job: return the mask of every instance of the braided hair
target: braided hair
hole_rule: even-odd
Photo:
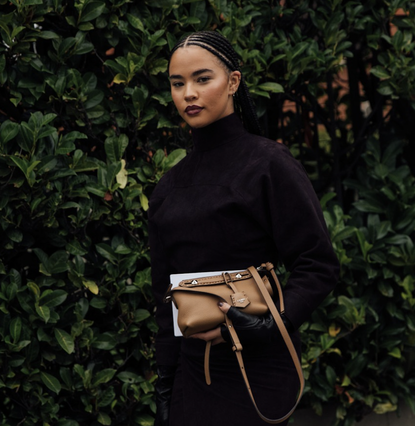
[[[219,33],[214,31],[199,31],[193,33],[179,41],[173,48],[170,55],[170,59],[177,49],[191,45],[198,46],[207,50],[218,58],[230,72],[235,71],[241,71],[239,59],[234,49],[229,41]],[[237,91],[234,96],[235,110],[241,119],[247,131],[254,134],[261,135],[261,130],[255,108],[242,73],[241,74],[241,80]]]

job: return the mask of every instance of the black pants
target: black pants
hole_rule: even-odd
[[[210,361],[211,385],[206,385],[203,366],[205,342],[195,339],[183,339],[181,359],[176,377],[170,413],[170,426],[263,426],[268,424],[259,417],[251,401],[234,354],[229,344],[220,344],[212,347]],[[299,380],[290,355],[283,340],[280,338],[269,344],[253,347],[244,347],[243,354],[245,367],[256,402],[263,415],[272,419],[280,418],[290,411],[295,402],[299,386]],[[300,352],[300,336],[296,333],[291,337],[298,353]],[[288,420],[279,424],[283,426],[288,424]]]

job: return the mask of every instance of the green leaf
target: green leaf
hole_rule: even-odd
[[[46,173],[54,169],[58,162],[57,158],[53,156],[47,156],[42,159],[37,168],[37,174],[39,175],[43,175],[41,174]]]
[[[122,154],[122,147],[118,137],[112,136],[114,137],[110,137],[105,140],[105,151],[107,156],[108,164],[115,163],[121,160]]]
[[[28,346],[32,343],[30,340],[20,340],[15,346],[14,344],[11,350],[13,351],[11,352],[19,352],[23,349]]]
[[[284,88],[279,84],[274,82],[267,82],[259,85],[258,88],[262,90],[274,93],[282,93],[284,92]]]
[[[141,206],[144,211],[147,211],[149,207],[149,203],[148,199],[146,195],[142,193],[140,193],[139,197]]]
[[[79,30],[84,31],[89,31],[94,29],[94,25],[89,22],[81,24],[78,27]],[[78,50],[77,53],[79,54]]]
[[[70,389],[74,386],[73,385],[71,370],[70,369],[65,367],[61,367],[59,371],[62,379],[66,386]]]
[[[192,24],[190,25],[199,24],[201,22],[199,18],[190,16],[186,19],[186,24]]]
[[[394,88],[392,87],[388,84],[381,84],[381,85],[377,90],[380,94],[384,96],[388,96],[394,94],[395,92]]]
[[[116,176],[116,180],[119,185],[120,188],[123,189],[126,187],[128,180],[128,172],[125,167],[126,165],[126,163],[124,159],[122,159],[121,162],[122,166],[120,171],[118,172]]]
[[[99,288],[95,282],[88,280],[82,279],[82,282],[85,287],[92,293],[96,295],[99,293]]]
[[[113,249],[108,245],[104,243],[98,243],[100,244],[96,244],[96,246],[97,252],[112,263],[116,263],[117,259],[117,257]]]
[[[40,130],[37,137],[39,140],[45,137],[52,135],[53,133],[57,133],[57,129],[51,126],[46,126]]]
[[[370,73],[381,79],[386,79],[391,77],[390,75],[382,66],[378,65],[372,68],[371,67]]]
[[[55,307],[60,305],[67,299],[68,293],[63,290],[55,290],[41,296],[39,300],[39,303],[41,303],[45,306],[49,307]]]
[[[80,139],[88,139],[88,136],[83,133],[76,131],[72,131],[63,136],[61,140],[66,142],[71,141],[76,141]]]
[[[97,421],[101,424],[105,426],[110,425],[111,425],[111,419],[108,414],[101,412],[98,413]]]
[[[15,343],[19,341],[21,333],[22,327],[22,321],[20,317],[17,317],[12,320],[10,324],[10,334],[12,338]]]
[[[87,4],[83,11],[82,10],[81,16],[79,22],[88,22],[96,18],[101,15],[105,7],[105,3],[101,2],[92,2],[88,4]]]
[[[95,338],[93,340],[91,344],[92,347],[105,350],[109,350],[113,349],[116,345],[117,341],[113,333],[107,332],[99,335]]]
[[[144,426],[153,426],[154,424],[154,418],[151,416],[147,414],[139,414],[135,420],[137,425]]]
[[[84,248],[81,245],[79,241],[75,240],[73,240],[68,243],[65,247],[65,248],[70,254],[77,255],[84,255],[89,252]],[[66,208],[75,207],[79,208],[79,205],[74,204],[76,205],[72,206],[67,206]],[[64,208],[62,205],[61,208]]]
[[[29,181],[29,177],[31,173],[36,167],[37,165],[41,163],[41,161],[35,161],[31,160],[29,164],[27,169],[27,173],[28,179]]]
[[[46,306],[41,306],[37,304],[36,304],[35,308],[37,313],[45,322],[46,323],[49,321],[50,317],[50,309]]]
[[[168,92],[165,92],[161,93],[157,93],[153,95],[152,94],[152,99],[154,99],[158,100],[160,104],[164,106],[168,106],[168,105],[172,100],[171,94]],[[170,127],[174,127],[173,126],[170,121]]]
[[[358,354],[358,355],[348,362],[345,367],[347,374],[350,378],[357,377],[367,366],[368,361],[365,355],[361,354]]]
[[[11,159],[16,165],[24,174],[27,180],[28,184],[32,187],[35,181],[35,174],[33,171],[36,166],[41,162],[33,159],[30,163],[26,160],[25,159],[14,156],[10,156]]]
[[[306,50],[309,46],[308,42],[301,42],[296,44],[290,53],[291,53],[291,60],[298,56]]]
[[[396,411],[398,407],[397,406],[396,404],[392,404],[391,402],[385,402],[387,403],[382,403],[376,404],[373,410],[376,414],[384,414],[390,412]]]
[[[128,15],[126,15],[129,22],[133,28],[140,30],[141,32],[145,32],[145,29],[143,24],[141,20],[137,17],[129,13],[126,14]]]
[[[387,221],[384,221],[380,223],[377,228],[377,239],[381,239],[384,238],[391,229],[391,222]]]
[[[135,383],[139,383],[141,380],[140,376],[138,374],[126,371],[123,371],[117,375],[117,379],[118,378],[124,383],[131,383],[129,384]]]
[[[385,297],[389,297],[389,298],[393,297],[394,291],[393,292],[393,288],[389,283],[382,281],[380,281],[377,286],[379,290],[382,294]]]
[[[94,50],[94,46],[92,43],[88,42],[83,42],[78,44],[76,49],[74,53],[78,55],[82,55],[86,53],[88,53]],[[82,26],[86,27],[88,24],[81,24]],[[89,24],[90,25],[92,25],[93,24]]]
[[[157,126],[158,129],[164,128],[168,128],[169,129],[175,126],[173,124],[168,118],[164,117],[166,116],[161,115],[159,118]]]
[[[332,192],[322,195],[324,196],[320,199],[320,204],[323,210],[325,208],[328,202],[332,199],[336,197],[336,194]]]
[[[410,237],[407,235],[398,234],[387,238],[383,240],[386,242],[386,243],[394,245],[402,245],[411,241]]]
[[[341,230],[333,235],[332,240],[333,243],[338,242],[350,237],[356,233],[356,228],[348,226],[347,226]]]
[[[56,426],[80,426],[78,422],[74,420],[65,419],[61,419],[57,422]]]
[[[51,274],[56,274],[60,273],[65,272],[68,270],[68,255],[65,251],[61,250],[59,250],[51,255],[48,262],[49,266],[48,269]]]
[[[28,162],[24,159],[14,156],[11,156],[10,158],[22,172],[26,175],[27,173],[28,166]]]
[[[393,350],[388,353],[390,355],[395,358],[396,358],[400,359],[402,356],[401,352],[399,348],[394,348]]]
[[[128,81],[128,77],[123,73],[118,73],[118,74],[114,76],[113,81],[116,84],[120,84],[127,83]]]
[[[366,260],[367,255],[369,251],[373,246],[373,245],[367,242],[365,238],[363,233],[359,230],[357,230],[355,231],[358,238],[359,244],[363,255]]]
[[[47,39],[59,39],[59,35],[52,31],[41,31],[39,35],[40,38]]]
[[[89,185],[85,187],[87,191],[92,193],[92,194],[96,195],[101,198],[104,198],[106,194],[106,188],[96,185],[94,186]]]
[[[148,310],[144,309],[138,309],[134,311],[134,321],[136,322],[140,322],[150,317],[150,313]]]
[[[5,233],[7,233],[7,237],[12,241],[18,243],[20,243],[23,239],[23,233],[18,229],[10,229]]]
[[[73,353],[75,348],[74,341],[71,335],[69,334],[65,331],[61,329],[57,328],[54,329],[54,334],[57,341],[62,348],[63,349],[69,354]]]
[[[383,213],[385,209],[368,201],[364,200],[359,200],[353,204],[355,206],[357,210],[364,212],[373,213]]]
[[[100,384],[107,383],[113,378],[117,370],[108,368],[100,371],[94,377],[92,383],[93,386],[96,386]]]
[[[342,387],[348,386],[351,384],[351,380],[350,379],[346,374],[343,378],[343,380],[341,384]]]
[[[103,298],[97,297],[93,297],[90,303],[90,306],[100,310],[104,309],[107,305],[107,300]]]
[[[165,72],[166,71],[168,66],[168,62],[167,59],[160,58],[151,62],[149,67],[149,71],[151,75],[156,75],[161,72]]]
[[[167,157],[168,158],[163,158],[162,167],[163,171],[167,171],[180,162],[186,155],[186,150],[184,149],[176,149],[171,152]]]
[[[12,358],[9,361],[8,365],[14,368],[15,367],[19,367],[26,361],[26,357],[20,355],[14,354]]]
[[[17,294],[18,296],[18,287],[16,283],[17,282],[13,282],[8,285],[7,286],[5,290],[3,290],[4,295],[7,301],[12,301],[16,295]]]
[[[116,394],[114,388],[111,386],[110,386],[102,393],[100,399],[98,403],[98,407],[103,407],[108,406],[113,402],[116,397]]]
[[[115,250],[115,253],[120,254],[128,254],[132,253],[132,251],[129,247],[124,244],[121,244],[117,246]]]
[[[87,100],[84,104],[85,109],[89,109],[93,108],[98,105],[101,104],[104,98],[104,94],[105,93],[100,90],[94,90],[94,91],[90,93]]]
[[[19,132],[20,128],[18,124],[10,121],[11,120],[5,120],[7,121],[3,122],[0,128],[0,142],[5,143],[6,143],[14,138]]]
[[[379,178],[383,180],[384,179],[388,176],[389,172],[389,167],[383,164],[377,164],[374,169],[374,172]]]
[[[40,290],[36,283],[32,282],[28,282],[27,285],[28,288],[32,291],[36,298],[36,300],[38,300],[40,296]]]
[[[61,385],[58,379],[57,379],[53,376],[47,373],[41,372],[40,375],[42,381],[46,386],[49,389],[54,392],[58,394],[61,390]]]

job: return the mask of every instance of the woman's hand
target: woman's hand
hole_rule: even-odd
[[[228,318],[232,321],[235,330],[242,345],[247,344],[256,344],[267,343],[281,335],[280,331],[275,322],[271,312],[269,312],[264,315],[258,316],[244,313],[244,311],[231,306],[227,313]],[[226,342],[231,342],[231,337],[226,325],[221,325],[221,334]],[[288,318],[283,315],[281,317],[289,334],[294,332],[294,328]]]
[[[225,343],[225,340],[223,339],[220,326],[218,326],[218,327],[212,330],[210,330],[206,332],[197,333],[190,336],[188,337],[192,338],[195,338],[203,340],[207,342],[208,341],[212,341],[212,345],[215,345],[221,343]],[[223,304],[218,304],[220,310],[225,314],[227,313],[230,308],[230,305],[225,302],[221,303]]]

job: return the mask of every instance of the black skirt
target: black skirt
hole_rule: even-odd
[[[212,347],[210,361],[211,385],[206,385],[204,373],[204,356],[205,342],[195,339],[183,339],[180,362],[176,376],[170,412],[170,426],[259,426],[268,425],[258,415],[252,403],[235,356],[229,344],[220,344]],[[282,338],[277,338],[271,343],[254,347],[244,348],[243,355],[245,367],[256,402],[262,414],[269,418],[274,419],[282,417],[294,407],[299,387],[299,381],[293,362]],[[298,333],[293,333],[292,339],[298,354],[300,354],[300,341]],[[288,425],[288,420],[279,425]]]

